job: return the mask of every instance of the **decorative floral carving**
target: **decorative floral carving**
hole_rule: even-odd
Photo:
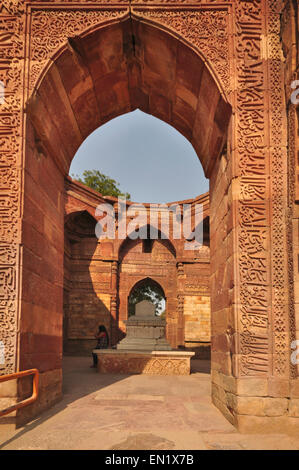
[[[287,229],[288,262],[288,275],[289,297],[289,311],[290,333],[290,343],[296,339],[295,305],[294,273],[293,248],[294,247],[293,240],[293,206],[295,199],[295,187],[296,181],[294,169],[295,168],[296,150],[295,140],[296,138],[296,111],[294,106],[290,106],[288,112],[288,147],[289,151],[288,160],[288,206]],[[298,366],[291,365],[291,374],[292,378],[296,378],[298,375]]]
[[[208,61],[216,73],[218,79],[227,93],[229,93],[231,85],[230,83],[229,64],[228,35],[228,14],[227,10],[185,9],[180,10],[162,9],[144,9],[140,7],[134,10],[134,15],[153,20],[169,28],[186,40],[190,44]]]
[[[127,12],[127,8],[119,9],[97,9],[59,10],[33,10],[32,15],[31,40],[30,45],[30,71],[29,90],[32,91],[41,72],[45,67],[51,57],[67,40],[67,39],[80,34],[89,29],[90,27],[99,25],[105,21],[118,18],[122,16]]]
[[[17,167],[21,159],[21,133],[23,114],[23,80],[24,34],[24,2],[3,0],[1,5],[0,12],[0,79],[4,86],[4,102],[0,104],[0,325],[0,340],[4,342],[5,352],[5,373],[15,372],[17,321],[17,277],[19,257],[18,250],[18,245],[20,226],[19,220],[20,214],[21,174]]]
[[[0,6],[0,13],[4,14],[7,13],[14,15],[22,14],[24,12],[25,8],[25,4],[24,0],[3,0],[1,1],[2,5],[2,12]]]
[[[268,355],[269,341],[268,337],[269,315],[269,260],[267,250],[267,244],[269,240],[267,198],[268,191],[266,175],[267,169],[265,146],[264,73],[261,57],[261,41],[263,29],[262,14],[262,0],[251,2],[242,0],[236,3],[236,74],[237,78],[236,133],[237,145],[236,152],[240,176],[240,198],[238,206],[239,283],[240,320],[242,327],[240,333],[240,349],[241,359],[239,367],[241,375],[254,375],[267,374],[269,365]]]
[[[183,359],[181,358],[161,357],[157,358],[148,356],[144,357],[137,357],[139,356],[131,357],[123,356],[120,354],[116,356],[115,354],[109,355],[107,354],[99,355],[99,371],[106,373],[138,373],[154,375],[190,375],[190,358]]]
[[[234,2],[234,39],[236,84],[234,118],[236,133],[235,139],[236,151],[234,158],[240,178],[240,199],[237,206],[238,236],[240,321],[242,328],[240,337],[241,375],[251,375],[273,373],[279,376],[287,376],[289,360],[287,345],[290,327],[294,329],[293,312],[288,316],[286,287],[288,261],[284,252],[288,242],[292,241],[286,231],[286,154],[282,148],[283,134],[282,56],[280,40],[280,26],[281,0],[239,0]],[[2,0],[0,11],[0,80],[5,84],[5,101],[0,106],[0,261],[0,305],[1,339],[6,344],[6,372],[12,372],[15,368],[17,319],[18,241],[20,237],[21,177],[17,168],[21,166],[23,115],[25,20],[25,2],[21,0]],[[167,3],[168,7],[148,8],[136,0],[134,14],[159,23],[179,35],[206,58],[226,92],[231,92],[229,45],[229,9],[215,1],[199,1],[197,5],[173,9],[174,0],[159,0],[160,4]],[[29,59],[30,63],[29,89],[32,91],[41,72],[55,52],[61,48],[68,38],[79,34],[108,20],[120,18],[127,12],[127,0],[118,0],[124,7],[105,9],[102,1],[86,0],[76,1],[76,7],[71,8],[72,1],[43,2],[47,9],[32,1],[31,22]],[[270,90],[269,102],[272,122],[267,119],[265,102],[267,55]],[[282,20],[285,28],[288,12],[286,8]],[[273,341],[269,340],[269,329],[273,327]],[[269,163],[267,138],[270,142],[270,169]],[[116,304],[113,296],[110,303],[114,310]],[[273,352],[274,364],[269,359],[269,352]],[[264,14],[267,13],[267,30],[264,23]],[[271,190],[271,207],[267,196]],[[179,5],[190,0],[178,0]],[[273,259],[269,259],[270,251]]]
[[[270,96],[271,128],[270,136],[272,177],[272,238],[272,295],[274,336],[273,340],[274,354],[273,373],[280,376],[289,374],[289,349],[287,343],[289,339],[289,326],[287,309],[288,301],[285,293],[287,282],[287,250],[286,227],[285,221],[287,208],[285,203],[287,186],[286,175],[286,151],[281,149],[284,138],[283,125],[287,123],[283,118],[284,114],[283,105],[284,100],[282,82],[283,84],[282,54],[280,38],[280,15],[283,3],[281,0],[268,0],[269,14],[268,27],[269,31],[268,38],[269,70]]]

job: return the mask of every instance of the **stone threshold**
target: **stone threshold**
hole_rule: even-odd
[[[184,357],[190,357],[190,358],[196,354],[194,352],[186,351],[181,351],[173,350],[175,351],[163,350],[164,351],[157,350],[149,351],[145,350],[111,349],[95,349],[94,348],[93,353],[98,354],[116,354],[114,355],[120,354],[122,355],[127,354],[142,355],[157,356],[161,356]]]

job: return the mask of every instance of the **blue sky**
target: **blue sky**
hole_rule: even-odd
[[[139,110],[132,112],[113,119],[93,132],[82,144],[74,157],[70,170],[70,175],[81,175],[85,169],[96,169],[117,181],[121,190],[131,194],[131,200],[137,202],[145,202],[162,203],[191,198],[209,190],[208,181],[204,176],[201,164],[192,146],[187,139],[172,127],[164,122]]]

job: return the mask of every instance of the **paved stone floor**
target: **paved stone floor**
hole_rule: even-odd
[[[299,436],[275,435],[246,435],[238,433],[234,428],[211,403],[209,365],[207,361],[192,361],[193,372],[190,376],[172,377],[137,375],[133,376],[117,375],[99,375],[95,369],[90,369],[90,359],[85,357],[64,357],[64,399],[44,413],[37,419],[23,427],[9,434],[0,430],[0,449],[16,449],[20,450],[47,449],[138,449],[160,450],[231,449],[235,450],[250,449],[299,449]]]

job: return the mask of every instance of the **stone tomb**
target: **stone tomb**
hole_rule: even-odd
[[[166,320],[155,315],[155,307],[153,303],[144,300],[136,304],[135,309],[135,315],[130,316],[126,322],[125,320],[126,328],[126,337],[117,344],[117,349],[128,350],[144,350],[148,351],[161,350],[171,350],[171,347],[165,337]]]
[[[102,373],[121,373],[125,374],[134,373],[138,373],[158,375],[190,375],[190,358],[195,354],[194,352],[172,351],[171,347],[165,338],[165,333],[166,321],[155,315],[155,307],[151,302],[143,301],[136,305],[135,311],[137,312],[126,321],[127,331],[126,337],[117,345],[117,349],[99,350],[93,350],[98,356],[98,371]]]

